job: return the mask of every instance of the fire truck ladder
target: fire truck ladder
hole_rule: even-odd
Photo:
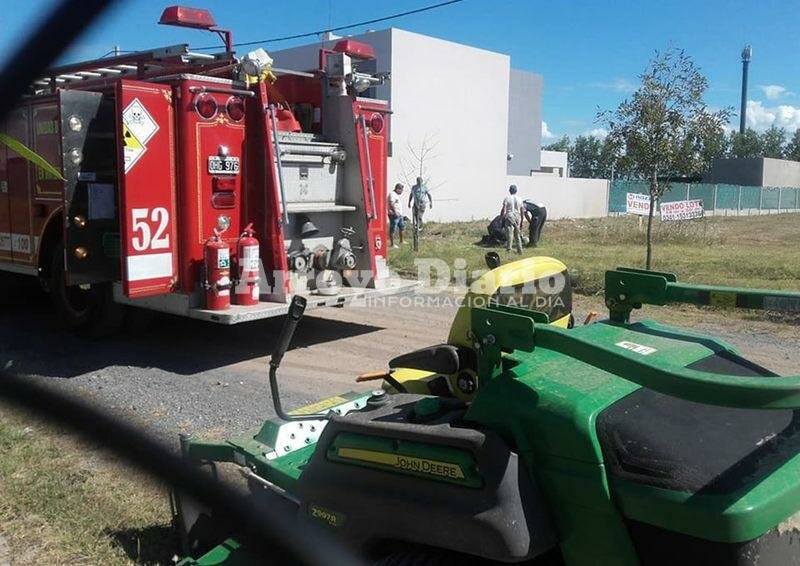
[[[192,53],[186,43],[151,50],[141,51],[114,57],[103,58],[56,67],[47,71],[47,75],[33,82],[31,93],[35,95],[53,92],[58,88],[90,88],[105,85],[108,81],[123,78],[145,79],[185,71],[187,66],[196,71],[198,67],[204,70],[228,65],[234,62],[233,53],[227,52],[216,54]]]

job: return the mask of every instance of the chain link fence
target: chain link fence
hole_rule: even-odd
[[[671,183],[660,202],[669,202],[698,199],[702,200],[706,215],[751,215],[793,212],[800,212],[800,188],[747,186],[723,184],[705,184]],[[649,194],[649,185],[647,181],[635,181],[617,180],[610,183],[608,210],[609,214],[626,213],[626,193]]]

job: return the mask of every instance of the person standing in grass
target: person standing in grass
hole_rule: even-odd
[[[416,184],[411,187],[408,205],[411,209],[415,223],[418,227],[422,227],[422,218],[428,206],[433,207],[433,200],[428,188],[424,185],[423,177],[416,177]]]
[[[404,188],[403,184],[397,183],[392,191],[389,192],[387,202],[389,225],[389,232],[390,246],[393,248],[398,248],[394,239],[395,231],[399,232],[399,243],[403,244],[403,233],[405,225],[405,221],[403,215],[402,202],[401,198]]]
[[[522,209],[523,205],[522,200],[517,194],[517,186],[512,184],[509,188],[509,195],[504,199],[501,211],[501,216],[506,236],[506,250],[511,252],[512,240],[518,254],[522,253],[521,227],[522,221]]]

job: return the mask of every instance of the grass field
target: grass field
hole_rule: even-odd
[[[0,553],[0,564],[169,564],[175,552],[166,489],[118,462],[107,454],[63,431],[36,421],[16,410],[0,405]]]
[[[746,217],[711,217],[699,220],[665,223],[655,220],[653,269],[677,273],[679,281],[749,287],[800,290],[800,214],[781,214]],[[548,255],[562,260],[569,267],[577,293],[592,294],[602,290],[604,271],[618,266],[644,267],[645,249],[645,228],[640,229],[636,218],[623,216],[599,219],[547,221],[539,248],[524,248],[523,255]],[[454,223],[430,223],[425,226],[418,253],[411,252],[409,241],[399,249],[389,251],[390,266],[405,276],[416,276],[417,272],[414,262],[416,258],[440,258],[451,266],[456,258],[466,259],[468,273],[485,268],[483,256],[489,250],[476,244],[486,232],[486,220]],[[517,255],[498,248],[504,261],[515,259]]]

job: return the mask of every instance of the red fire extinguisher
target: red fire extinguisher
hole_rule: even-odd
[[[219,232],[214,228],[214,235],[206,243],[204,249],[205,275],[204,285],[206,292],[206,308],[213,310],[224,310],[230,308],[230,289],[231,285],[230,272],[230,247],[222,238]]]
[[[235,302],[239,305],[257,305],[259,301],[259,242],[254,236],[254,231],[250,222],[244,230],[239,239],[237,247],[238,267],[238,276],[235,289]]]

